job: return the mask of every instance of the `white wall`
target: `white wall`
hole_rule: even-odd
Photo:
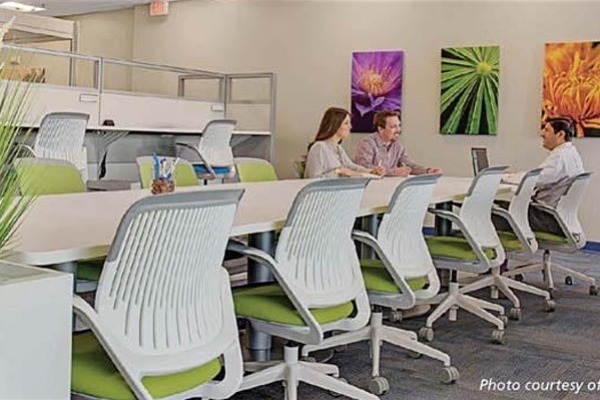
[[[439,166],[452,175],[471,175],[469,148],[478,145],[488,146],[492,164],[509,164],[516,170],[531,168],[539,164],[545,155],[538,136],[541,98],[541,79],[544,43],[555,41],[600,40],[596,17],[600,14],[600,3],[577,1],[552,2],[498,1],[467,2],[429,1],[392,2],[262,1],[211,1],[190,0],[172,3],[168,17],[149,17],[147,6],[137,6],[134,11],[132,59],[227,72],[276,72],[278,76],[276,141],[276,166],[281,176],[293,176],[291,162],[302,154],[317,128],[322,113],[330,104],[349,107],[351,55],[354,50],[401,49],[405,50],[405,66],[403,104],[403,139],[414,158],[428,165]],[[451,137],[438,135],[440,48],[448,46],[465,46],[495,44],[501,47],[499,110],[499,134],[495,137]],[[599,177],[594,176],[582,209],[582,215],[590,240],[600,241],[600,215],[594,212],[594,201],[600,194]],[[600,150],[600,139],[580,139],[576,141],[588,170],[600,171],[600,158],[597,162],[592,155]],[[105,18],[100,15],[80,18],[83,33],[86,23]],[[355,135],[345,145],[351,153],[359,135]],[[82,40],[81,50],[88,53]],[[97,41],[94,49],[102,47]]]
[[[132,8],[120,11],[75,16],[69,18],[79,22],[79,35],[78,52],[89,55],[124,59],[128,60],[132,59],[133,34],[135,25],[133,19],[134,13]],[[105,87],[117,90],[129,90],[131,86],[131,72],[128,68],[109,65],[105,73]],[[93,76],[93,64],[81,62],[78,65],[78,79],[83,86],[91,87]]]

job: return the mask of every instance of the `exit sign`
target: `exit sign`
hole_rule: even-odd
[[[155,0],[150,3],[150,16],[159,16],[168,15],[169,11],[169,2],[166,0]]]

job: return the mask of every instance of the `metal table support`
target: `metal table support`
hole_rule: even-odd
[[[250,325],[247,329],[248,341],[247,341],[249,353],[253,361],[266,361],[270,360],[271,354],[271,335],[254,330]],[[271,282],[274,278],[267,267],[255,261],[248,260],[248,284]],[[273,231],[251,234],[249,240],[249,246],[260,249],[270,254],[273,254],[274,248],[274,241],[275,235]]]

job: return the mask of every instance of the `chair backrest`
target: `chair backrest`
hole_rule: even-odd
[[[167,374],[193,368],[216,358],[238,340],[228,274],[221,266],[237,206],[244,190],[211,191],[179,193],[146,197],[134,203],[122,218],[100,277],[95,303],[99,323],[109,331],[112,339],[111,347],[117,349],[128,368],[136,374],[146,375]]]
[[[528,216],[528,211],[534,189],[542,169],[538,168],[529,171],[524,175],[516,190],[512,199],[511,200],[508,211],[517,227],[524,237],[532,244],[535,242],[535,235],[530,226]],[[537,250],[537,244],[535,246]]]
[[[487,148],[483,147],[471,147],[471,156],[474,174],[475,176],[481,171],[489,167],[489,162],[487,152]]]
[[[179,159],[175,168],[173,176],[173,181],[176,187],[198,186],[198,180],[195,172],[191,164],[187,160]],[[150,188],[154,176],[153,169],[153,156],[142,156],[135,159],[138,166],[139,175],[141,188],[145,189]],[[174,157],[161,157],[158,158],[165,158],[170,163],[174,162]]]
[[[279,180],[273,166],[269,161],[257,158],[247,158],[241,157],[234,159],[236,167],[238,178],[240,182],[253,182],[274,181]]]
[[[213,120],[208,123],[204,129],[198,146],[198,150],[209,164],[214,167],[233,166],[233,153],[230,143],[236,121],[223,119],[224,120]]]
[[[421,175],[406,179],[395,190],[387,210],[384,214],[378,229],[377,239],[383,251],[398,275],[406,279],[429,276],[429,287],[438,286],[432,290],[435,295],[439,290],[439,280],[423,234],[423,224],[426,213],[431,200],[432,193],[440,175]]]
[[[86,192],[86,187],[78,170],[75,165],[67,161],[55,159],[41,158],[21,158],[14,161],[14,165],[21,194],[30,196],[60,194],[75,193]]]
[[[491,219],[492,206],[499,187],[503,172],[507,169],[506,165],[499,167],[490,167],[483,170],[474,178],[472,183],[460,209],[460,217],[470,233],[480,246],[488,248],[493,248],[496,252],[496,259],[500,258],[504,260],[505,254]]]
[[[308,308],[338,305],[355,299],[361,294],[366,294],[358,258],[351,235],[363,193],[369,179],[331,179],[310,183],[301,190],[294,201],[284,226],[280,234],[275,256],[287,284],[304,306]]]
[[[556,210],[564,223],[570,234],[574,235],[578,239],[577,242],[585,244],[586,240],[584,232],[578,217],[578,210],[584,195],[592,173],[586,172],[577,176],[572,182],[567,190],[560,199],[556,207]]]
[[[89,114],[70,112],[55,112],[44,115],[34,142],[34,152],[37,157],[58,159],[68,161],[75,165],[79,169],[85,181],[87,178],[87,154],[84,147],[84,142],[85,134],[89,118]]]

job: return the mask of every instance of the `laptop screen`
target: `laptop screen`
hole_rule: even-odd
[[[489,167],[489,163],[487,155],[487,148],[483,147],[471,147],[471,153],[474,175],[476,175],[482,170]]]

